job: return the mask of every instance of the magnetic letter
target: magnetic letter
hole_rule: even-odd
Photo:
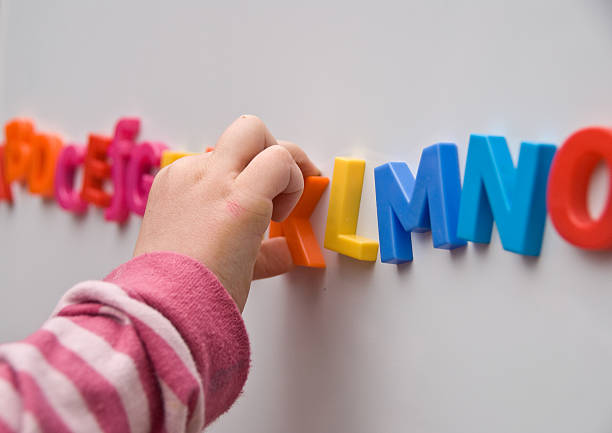
[[[4,172],[4,160],[5,146],[0,146],[0,201],[4,200],[10,203],[13,201],[11,189],[10,185],[6,180]]]
[[[32,122],[27,119],[15,119],[5,125],[5,131],[6,137],[4,161],[5,177],[6,181],[10,184],[14,181],[19,181],[26,180],[29,173],[32,148],[32,142],[34,135],[34,127]]]
[[[107,152],[111,142],[110,138],[94,134],[90,134],[86,153],[84,161],[84,167],[83,184],[81,194],[82,199],[99,207],[109,207],[111,200],[110,195],[104,191],[104,181],[110,177],[111,171],[109,164],[106,162],[107,156]]]
[[[601,127],[592,127],[579,130],[570,136],[559,150],[552,164],[548,188],[548,207],[551,219],[555,227],[561,236],[573,245],[586,249],[599,250],[612,248],[612,173],[609,178],[608,196],[604,210],[598,219],[593,219],[589,211],[587,203],[587,195],[590,179],[599,161],[605,161],[610,174],[612,170],[612,129]]]
[[[54,184],[54,190],[56,199],[59,205],[66,210],[78,214],[83,213],[87,208],[87,202],[82,199],[74,188],[74,181],[76,170],[83,162],[85,155],[85,148],[74,145],[67,145],[60,151],[56,166]]]
[[[116,124],[114,136],[108,150],[108,155],[111,162],[111,175],[113,186],[113,193],[109,206],[105,211],[104,215],[106,220],[111,221],[124,222],[129,215],[129,210],[127,205],[125,183],[126,185],[126,171],[129,159],[132,149],[135,145],[134,141],[139,132],[140,124],[140,120],[136,118],[122,118]]]
[[[435,248],[452,249],[466,245],[466,242],[458,238],[456,234],[461,187],[457,149],[454,144],[442,143],[428,147],[423,150],[417,173],[416,180],[406,164],[401,162],[393,162],[382,165],[375,169],[376,198],[381,256],[381,262],[396,264],[411,261],[413,257],[410,231],[421,232],[432,230],[432,239]]]
[[[167,147],[161,143],[153,143],[145,142],[133,148],[131,156],[127,167],[126,178],[126,197],[128,208],[133,212],[139,215],[144,215],[149,192],[153,182],[153,175],[148,172],[153,168],[159,167],[162,152]]]
[[[325,268],[325,261],[317,240],[310,223],[309,219],[321,196],[329,183],[329,179],[325,177],[315,176],[310,176],[305,178],[304,183],[304,189],[300,199],[289,216],[282,223],[271,222],[270,227],[270,237],[285,236],[289,248],[295,265],[319,268]]]
[[[327,219],[324,247],[359,260],[370,261],[375,261],[378,253],[378,242],[368,238],[356,235],[365,166],[365,160],[347,158],[335,158],[334,168]]]
[[[164,152],[163,150],[160,165],[161,169],[166,166],[183,157],[187,156],[196,155],[197,153],[184,152],[180,151],[165,150]]]
[[[54,190],[53,186],[57,160],[58,156],[63,144],[61,138],[55,135],[40,133],[42,134],[35,134],[33,140],[31,163],[29,177],[29,193],[41,195],[45,197],[52,197]]]
[[[546,217],[546,186],[549,169],[556,149],[554,145],[547,144],[521,143],[518,165],[515,169],[504,137],[471,135],[470,139],[460,206],[457,232],[459,237],[473,242],[484,243],[490,242],[493,220],[495,220],[504,249],[524,255],[538,256],[540,252]]]

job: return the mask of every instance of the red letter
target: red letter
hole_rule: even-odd
[[[105,180],[110,178],[110,165],[106,162],[107,156],[107,152],[111,142],[110,138],[94,134],[90,134],[84,164],[84,169],[83,184],[81,194],[82,199],[95,205],[101,207],[109,207],[111,200],[111,196],[103,190]]]
[[[4,170],[4,155],[5,147],[0,145],[0,201],[5,200],[12,204],[12,196],[10,184],[6,180]]]
[[[586,249],[599,250],[612,248],[612,175],[610,177],[610,184],[605,209],[599,218],[595,221],[590,215],[587,203],[587,194],[591,175],[599,162],[604,161],[612,173],[612,129],[600,127],[590,127],[578,131],[569,137],[558,151],[552,165],[549,179],[547,200],[550,217],[559,234],[569,242],[579,247]]]

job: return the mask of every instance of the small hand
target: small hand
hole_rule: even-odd
[[[292,259],[284,238],[262,239],[271,220],[281,221],[288,216],[302,194],[305,176],[321,174],[304,152],[295,144],[276,140],[258,117],[246,115],[239,118],[222,134],[213,152],[183,158],[164,168],[156,176],[150,192],[134,255],[157,251],[171,251],[187,255],[206,265],[217,277],[242,311],[246,302],[252,280],[281,274],[291,269]]]

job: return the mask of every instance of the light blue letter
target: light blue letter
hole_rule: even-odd
[[[517,168],[515,168],[504,137],[471,135],[470,139],[462,192],[457,231],[459,237],[473,242],[484,243],[490,242],[493,220],[495,220],[504,249],[521,254],[536,256],[540,253],[546,217],[546,192],[548,172],[556,150],[555,145],[547,144],[522,143]]]

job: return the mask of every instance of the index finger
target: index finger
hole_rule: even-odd
[[[259,153],[267,147],[278,144],[261,119],[255,116],[249,115],[242,115],[231,124],[223,133],[216,144],[214,154],[218,164],[220,164],[224,170],[241,171]]]
[[[267,148],[277,144],[287,149],[301,170],[304,177],[321,174],[319,170],[300,147],[293,143],[286,141],[277,141],[267,128],[263,121],[256,116],[250,115],[243,115],[234,121],[226,130],[219,139],[215,148],[215,158],[217,163],[224,170],[241,172],[251,161],[254,157]]]
[[[300,169],[304,177],[313,176],[317,176],[321,174],[320,170],[316,166],[310,159],[307,155],[299,146],[294,143],[288,141],[282,140],[278,140],[278,144],[282,146],[287,149]]]

